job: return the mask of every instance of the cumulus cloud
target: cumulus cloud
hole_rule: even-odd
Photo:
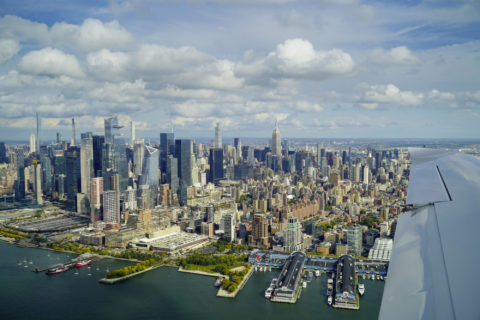
[[[103,48],[114,49],[119,49],[124,48],[130,44],[133,38],[131,34],[120,25],[116,20],[104,23],[100,20],[88,18],[80,25],[74,25],[63,22],[54,24],[49,31],[53,42],[62,45],[68,45],[86,52],[91,51],[95,51]]]
[[[0,39],[0,64],[1,64],[7,61],[17,54],[20,49],[20,46],[18,42],[14,40],[10,39]]]
[[[424,96],[422,93],[415,93],[411,91],[402,91],[393,84],[386,85],[374,85],[369,88],[360,99],[360,105],[368,109],[375,109],[382,105],[418,106],[422,104]]]
[[[109,80],[111,81],[124,79],[126,76],[127,68],[131,60],[130,55],[122,52],[113,52],[107,49],[102,49],[102,50],[88,54],[87,57],[88,68],[90,72],[100,79]]]
[[[298,101],[295,105],[295,109],[302,112],[320,112],[324,111],[324,108],[317,104],[311,103],[307,101]]]
[[[405,46],[400,46],[390,49],[392,50],[387,50],[380,48],[375,49],[369,54],[367,58],[368,62],[375,64],[388,65],[402,65],[415,64],[420,62],[420,60],[412,54],[412,52]]]
[[[6,38],[9,38],[23,40],[34,40],[40,43],[48,43],[49,37],[48,29],[47,25],[43,23],[39,23],[35,22],[12,15],[6,15],[0,19],[0,35]]]
[[[239,74],[255,77],[284,78],[301,78],[319,80],[338,75],[343,75],[347,74],[353,70],[355,63],[350,55],[339,49],[333,49],[326,51],[319,51],[315,50],[312,44],[307,40],[298,38],[294,39],[289,39],[277,46],[275,51],[271,52],[263,59],[242,62],[237,67]]]
[[[40,50],[31,51],[22,57],[18,67],[22,72],[39,75],[54,76],[59,76],[64,75],[79,78],[84,77],[85,75],[82,70],[76,57],[65,53],[57,49],[53,49],[48,47]]]

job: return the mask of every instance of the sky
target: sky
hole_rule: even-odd
[[[0,140],[26,140],[35,130],[35,112],[42,118],[42,140],[52,140],[57,130],[69,139],[71,118],[75,117],[77,134],[88,131],[103,132],[103,118],[116,115],[125,126],[135,120],[137,137],[158,137],[158,133],[174,131],[180,137],[213,137],[215,124],[219,121],[225,137],[269,137],[277,120],[282,137],[303,138],[480,138],[480,0],[453,1],[432,0],[418,1],[306,0],[184,0],[36,1],[0,0]]]

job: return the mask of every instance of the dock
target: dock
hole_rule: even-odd
[[[101,258],[100,256],[92,255],[91,254],[86,256],[85,255],[81,255],[75,258],[74,258],[67,262],[63,263],[58,263],[49,267],[41,268],[36,267],[36,268],[31,271],[36,272],[34,273],[44,272],[59,265],[63,267],[71,268],[72,267],[79,261],[85,259],[91,260],[92,262],[100,260]]]

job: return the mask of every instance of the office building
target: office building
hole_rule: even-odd
[[[283,231],[284,235],[283,244],[284,251],[291,252],[303,250],[303,239],[302,226],[297,217],[289,217],[286,227],[287,228]]]
[[[166,181],[165,182],[169,184],[172,191],[172,192],[177,193],[179,185],[178,170],[178,163],[177,158],[173,157],[173,155],[168,155],[167,162],[167,164],[165,176]]]
[[[97,215],[100,213],[102,204],[103,190],[103,177],[96,177],[91,179],[90,196],[90,202],[91,216]]]
[[[224,226],[224,238],[227,242],[231,242],[235,241],[235,234],[236,236],[235,227],[235,218],[233,213],[228,213],[223,216]]]
[[[348,254],[349,254],[353,256],[361,256],[362,252],[362,237],[363,235],[362,230],[362,226],[358,225],[355,225],[347,229],[347,238]]]
[[[144,139],[136,139],[133,144],[134,148],[134,154],[133,159],[134,157],[133,166],[133,171],[136,178],[138,178],[138,176],[142,174],[142,168],[144,157],[145,148],[144,143]]]
[[[275,127],[272,134],[272,154],[278,156],[276,157],[280,157],[281,155],[282,148],[281,144],[281,140],[280,133],[278,129],[278,124],[276,121],[275,126]]]
[[[176,156],[178,163],[178,176],[179,180],[184,182],[186,186],[192,185],[192,161],[193,145],[191,140],[187,139],[176,139],[175,142],[175,150]]]
[[[120,213],[118,209],[116,191],[114,190],[103,191],[103,218],[104,222],[111,223],[119,223],[120,221]]]
[[[215,137],[214,148],[221,148],[223,147],[222,142],[222,136],[221,132],[220,123],[218,122],[216,123],[215,132]]]
[[[160,133],[160,167],[162,178],[162,183],[168,183],[165,178],[164,175],[166,174],[167,170],[167,162],[168,156],[176,153],[174,152],[175,146],[174,133]]]
[[[237,161],[241,161],[239,160],[242,159],[242,146],[241,139],[239,138],[234,138],[234,146],[236,151],[236,155]]]
[[[158,187],[159,183],[159,150],[149,146],[144,146],[144,156],[142,168],[142,174],[140,178],[139,185],[143,185],[156,186]]]
[[[223,149],[221,148],[212,148],[214,149],[210,149],[209,160],[210,169],[209,176],[209,182],[213,183],[223,178],[224,177],[223,164]]]
[[[90,192],[91,180],[94,176],[93,155],[93,141],[92,132],[87,132],[89,133],[82,134],[81,141],[80,157],[81,173],[81,193],[85,194],[88,203],[90,199]]]
[[[30,136],[30,153],[35,153],[36,151],[36,143],[35,134],[32,133]]]
[[[102,175],[102,158],[104,139],[105,141],[104,136],[100,135],[93,135],[92,137],[93,147],[92,145],[93,151],[93,166],[94,176],[97,177],[101,177]]]
[[[0,142],[0,163],[7,163],[8,161],[6,150],[6,147],[4,142]]]
[[[80,152],[79,148],[75,147],[70,147],[66,153],[66,177],[65,188],[67,200],[67,205],[70,209],[74,210],[76,205],[76,195],[80,192],[81,188],[80,179],[81,181],[80,158]]]

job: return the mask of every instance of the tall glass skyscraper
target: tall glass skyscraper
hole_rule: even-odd
[[[24,153],[23,149],[19,148],[15,149],[15,150],[17,166],[17,178],[15,182],[15,201],[19,201],[25,198],[25,174],[24,157]]]
[[[81,182],[80,157],[80,149],[77,147],[70,147],[66,153],[66,171],[67,173],[65,187],[66,187],[67,201],[67,205],[71,208],[75,208],[76,204],[76,194],[80,191],[81,187],[80,182]]]
[[[209,178],[209,182],[215,182],[224,177],[223,166],[223,149],[221,148],[213,148],[215,149],[210,149],[209,159],[210,171]]]
[[[176,156],[178,163],[178,174],[179,180],[184,182],[188,186],[192,185],[192,159],[193,145],[191,140],[187,139],[176,139],[175,142],[175,150]]]
[[[160,133],[160,154],[159,152],[160,160],[160,169],[162,174],[162,183],[166,182],[165,178],[163,177],[166,173],[167,169],[167,161],[168,157],[170,154],[174,154],[175,143],[174,138],[174,133]]]
[[[140,178],[140,182],[139,185],[143,185],[158,186],[159,182],[159,164],[158,166],[159,158],[159,150],[149,146],[145,146],[144,157],[142,169],[142,174]]]

